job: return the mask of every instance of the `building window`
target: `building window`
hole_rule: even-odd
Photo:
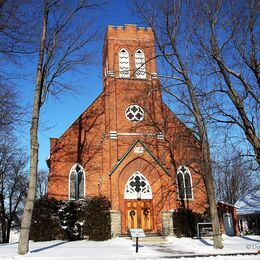
[[[143,120],[144,116],[144,112],[143,108],[138,105],[130,105],[130,106],[126,108],[125,113],[126,118],[130,121],[134,122],[138,122]]]
[[[85,196],[85,175],[83,167],[79,164],[77,162],[72,168],[69,175],[69,198],[70,200],[74,200],[83,199]]]
[[[145,61],[145,56],[143,51],[139,49],[135,52],[135,67],[136,71],[135,73],[135,77],[139,79],[144,79],[146,78]]]
[[[179,195],[179,199],[184,200],[193,199],[192,184],[191,176],[190,172],[188,168],[184,166],[182,166],[178,169],[177,174],[177,179]]]
[[[129,78],[130,76],[130,68],[129,59],[129,55],[127,50],[123,48],[119,52],[119,77],[124,78]]]
[[[152,190],[150,185],[146,178],[139,172],[136,172],[130,177],[125,187],[124,198],[127,199],[152,199]]]

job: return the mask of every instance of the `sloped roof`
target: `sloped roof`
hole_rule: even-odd
[[[243,196],[235,203],[235,207],[237,207],[237,215],[245,215],[260,214],[260,189],[257,190],[249,193]]]

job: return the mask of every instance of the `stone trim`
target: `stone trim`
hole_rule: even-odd
[[[173,229],[173,210],[163,210],[162,212],[161,210],[162,227],[162,231],[163,235],[168,236],[172,236],[174,234]]]
[[[138,139],[132,144],[126,152],[116,164],[112,169],[108,175],[111,176],[113,173],[119,166],[124,160],[128,155],[134,148],[137,144],[137,143],[141,144],[141,145],[144,149],[152,158],[160,167],[165,173],[166,175],[170,176],[169,172],[168,172],[160,162],[153,154],[143,143],[140,139]]]
[[[111,224],[111,236],[113,237],[117,237],[121,235],[121,212],[117,210],[110,210]]]

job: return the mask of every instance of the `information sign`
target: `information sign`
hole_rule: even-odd
[[[213,235],[212,224],[211,222],[202,222],[197,224],[197,236],[200,237],[208,237]]]
[[[132,238],[137,237],[145,237],[145,234],[143,229],[130,229],[130,233]]]
[[[136,238],[136,253],[138,253],[138,247],[139,249],[138,242],[138,238],[141,237],[145,237],[145,234],[143,229],[130,229],[130,233],[132,238]]]

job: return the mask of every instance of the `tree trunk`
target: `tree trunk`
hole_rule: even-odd
[[[204,119],[200,110],[198,100],[195,94],[191,79],[189,77],[186,69],[178,52],[176,47],[176,43],[174,43],[173,46],[174,51],[179,63],[182,70],[183,78],[184,76],[186,86],[187,86],[192,106],[194,115],[198,130],[198,132],[202,146],[202,170],[201,174],[204,180],[208,200],[213,231],[213,244],[215,248],[222,249],[223,245],[222,241],[219,221],[216,200],[212,170],[210,151],[210,148],[208,140],[207,130]]]
[[[6,237],[6,243],[9,243],[10,237],[11,227],[12,223],[12,219],[8,220],[7,222]]]
[[[0,212],[1,220],[0,218],[1,228],[1,242],[4,243],[5,243],[6,239],[6,225],[5,212],[4,197],[0,192],[0,196],[1,204]]]
[[[218,249],[222,249],[223,247],[222,239],[221,234],[219,219],[218,214],[217,205],[214,192],[214,187],[213,180],[212,176],[208,176],[210,175],[206,176],[205,176],[204,180],[207,193],[211,219],[213,232],[213,243],[214,247]]]
[[[204,141],[202,145],[203,163],[203,169],[206,174],[203,174],[204,181],[207,194],[210,212],[210,216],[212,224],[213,234],[213,246],[218,249],[222,249],[223,247],[221,232],[218,214],[217,205],[214,186],[214,182],[210,157],[210,150],[208,141]]]
[[[41,104],[41,100],[43,85],[43,75],[42,71],[44,55],[44,49],[46,38],[46,31],[48,20],[48,0],[45,0],[44,14],[43,18],[42,33],[40,47],[37,69],[36,86],[33,107],[33,111],[31,127],[30,132],[30,169],[29,188],[27,197],[24,209],[19,242],[18,253],[19,254],[23,255],[27,253],[29,249],[29,237],[31,222],[32,215],[34,206],[34,202],[36,194],[37,178],[38,154],[39,145],[38,142],[38,131],[39,117]]]
[[[193,105],[195,118],[197,123],[198,129],[199,134],[202,145],[202,176],[204,180],[208,200],[213,231],[213,243],[214,247],[222,250],[223,246],[219,221],[217,207],[215,192],[211,161],[210,152],[210,148],[205,123],[201,114],[193,89],[189,90]]]
[[[2,242],[3,243],[7,243],[5,242],[6,240],[6,223],[4,217],[3,215],[3,218],[1,222],[1,226],[2,224],[1,229],[2,235],[1,233],[2,240],[1,238]]]

